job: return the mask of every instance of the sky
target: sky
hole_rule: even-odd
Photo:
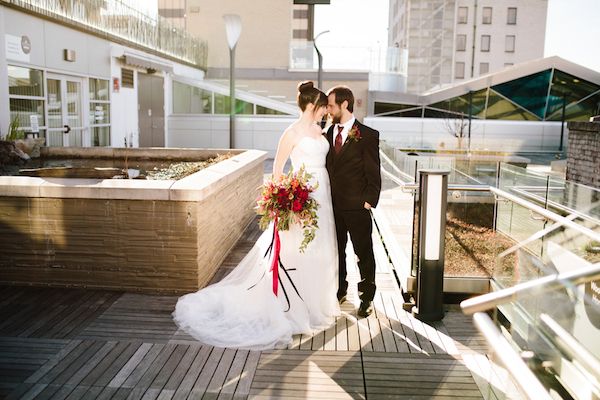
[[[549,0],[549,5],[546,36],[545,51],[546,56],[556,55],[600,72],[600,48],[598,44],[600,39],[600,0]]]
[[[325,30],[331,31],[318,38],[317,44],[322,51],[325,69],[341,69],[345,66],[351,65],[359,67],[377,64],[381,58],[375,49],[381,44],[387,48],[387,33],[389,0],[331,0],[331,5],[316,5],[315,10],[315,35]],[[600,40],[600,0],[548,0],[548,8],[545,56],[557,55],[568,60],[600,72],[600,48],[598,44]],[[358,47],[373,47],[372,54],[363,57],[364,52],[352,51]]]
[[[387,47],[387,33],[389,0],[331,0],[330,5],[315,5],[315,35],[327,30],[331,32],[322,35],[317,41],[317,45],[323,54],[323,63],[324,69],[348,69],[349,64],[355,68],[366,69],[374,69],[382,56],[379,51],[380,46]],[[364,47],[372,48],[372,54],[365,53]]]

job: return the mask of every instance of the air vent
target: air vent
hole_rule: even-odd
[[[134,88],[134,71],[130,69],[123,68],[121,69],[122,73],[121,79],[123,88]]]

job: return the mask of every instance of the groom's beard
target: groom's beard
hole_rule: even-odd
[[[332,113],[332,124],[339,124],[341,121],[341,114],[339,115],[333,115]]]

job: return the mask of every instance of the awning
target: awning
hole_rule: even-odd
[[[128,65],[149,69],[159,70],[166,72],[172,72],[173,68],[172,64],[169,64],[135,54],[125,53],[123,57],[124,58],[124,62]]]

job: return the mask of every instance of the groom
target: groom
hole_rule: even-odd
[[[337,296],[341,304],[345,301],[348,286],[345,251],[349,232],[358,261],[361,279],[358,285],[361,302],[357,315],[365,318],[372,313],[372,303],[375,293],[375,262],[373,253],[371,208],[376,206],[380,197],[381,183],[379,149],[379,133],[357,121],[353,114],[354,98],[352,91],[346,86],[336,86],[328,91],[328,112],[332,118],[332,125],[327,131],[326,135],[330,145],[330,149],[325,162],[330,178],[339,256],[339,282]]]

